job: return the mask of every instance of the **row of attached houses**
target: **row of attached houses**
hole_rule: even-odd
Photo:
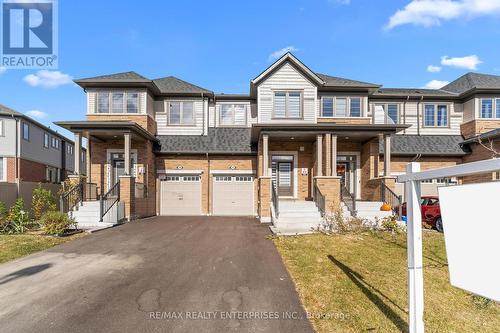
[[[249,93],[243,95],[219,94],[173,77],[149,79],[134,72],[121,73],[76,80],[87,95],[87,115],[84,121],[62,121],[57,124],[73,132],[77,143],[85,137],[88,141],[87,182],[94,183],[102,194],[116,186],[120,187],[120,200],[125,206],[125,216],[131,218],[158,215],[254,215],[264,222],[270,222],[280,200],[313,201],[325,211],[337,210],[345,200],[366,201],[381,201],[381,188],[387,188],[398,194],[403,192],[401,184],[396,183],[395,176],[403,173],[408,162],[419,161],[423,169],[443,167],[494,157],[484,141],[498,147],[500,116],[500,76],[468,73],[439,90],[384,88],[379,85],[316,73],[288,52],[251,81]],[[460,182],[490,181],[499,178],[497,174],[485,174],[475,178],[433,180],[422,185],[423,193],[434,193],[437,186]],[[83,165],[75,165],[75,176],[81,175]]]
[[[15,183],[21,181],[48,183],[59,183],[74,171],[75,157],[76,152],[73,141],[68,139],[59,133],[26,115],[0,104],[0,182]],[[83,166],[80,170],[81,175],[85,175],[85,148],[79,149],[81,161]]]

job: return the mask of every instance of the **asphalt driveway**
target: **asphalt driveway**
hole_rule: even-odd
[[[269,234],[268,228],[249,218],[183,217],[156,217],[102,231],[30,256],[0,265],[0,326],[2,332],[270,332],[312,332],[291,280],[272,242],[265,237]]]

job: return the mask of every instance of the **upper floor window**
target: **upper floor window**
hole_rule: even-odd
[[[393,103],[386,103],[384,104],[375,104],[374,116],[375,118],[375,123],[396,124],[399,122],[399,104]]]
[[[0,136],[4,136],[4,121],[2,120],[0,120]]]
[[[45,148],[49,148],[49,135],[48,133],[44,133],[44,138],[43,145]]]
[[[53,137],[52,138],[51,146],[56,149],[59,149],[59,145],[60,141],[57,138]]]
[[[74,149],[72,145],[67,145],[67,154],[72,155],[73,155],[73,149]]]
[[[429,127],[448,127],[448,106],[444,104],[424,104],[424,126]]]
[[[194,103],[187,101],[172,101],[168,103],[168,123],[171,125],[194,125]]]
[[[220,124],[229,126],[242,125],[246,125],[247,119],[247,106],[244,104],[220,104]]]
[[[273,118],[302,118],[302,93],[298,91],[275,91],[274,94],[274,99]]]
[[[322,97],[322,101],[321,114],[322,117],[361,117],[361,97]]]
[[[481,110],[480,114],[481,118],[500,118],[500,99],[487,98],[483,98],[482,100],[481,98]]]
[[[99,92],[97,98],[97,113],[139,113],[139,108],[138,106],[139,102],[139,94],[136,92]]]
[[[28,140],[29,142],[30,135],[30,131],[29,124],[25,123],[23,123],[23,129],[22,133],[23,137],[24,140]]]

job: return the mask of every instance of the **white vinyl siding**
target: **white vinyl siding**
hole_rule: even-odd
[[[5,133],[4,126],[4,121],[2,120],[0,120],[0,136],[4,136],[4,131]]]
[[[302,117],[302,93],[298,91],[274,91],[273,118],[277,118],[298,119]]]
[[[321,110],[320,117],[328,118],[333,117],[361,117],[363,112],[362,107],[362,97],[326,96],[322,96],[320,110]]]
[[[317,112],[317,87],[303,74],[290,63],[285,63],[262,81],[257,87],[257,111],[259,123],[315,123]],[[275,104],[275,92],[300,92],[300,111],[301,113],[300,118],[291,118],[281,117],[283,110],[282,108],[278,110],[278,117],[273,113]],[[292,96],[291,104],[291,114],[297,110],[298,96]]]

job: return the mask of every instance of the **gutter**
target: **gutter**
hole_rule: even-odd
[[[420,135],[420,107],[422,100],[423,102],[424,97],[423,94],[417,104],[417,135]],[[424,112],[424,110],[421,111]]]

